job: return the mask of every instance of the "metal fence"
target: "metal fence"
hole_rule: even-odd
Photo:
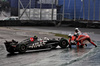
[[[61,17],[65,17],[63,19],[67,18],[77,20],[81,20],[79,19],[86,20],[100,20],[100,0],[58,0],[58,5],[61,6],[60,10],[59,10],[61,14],[62,12],[63,16]],[[65,14],[68,13],[70,14],[70,17],[66,17]]]
[[[100,20],[100,0],[18,0],[18,5],[17,3],[18,7],[18,15],[20,19],[24,19],[28,18],[26,19],[30,20],[32,19],[33,20],[63,20],[68,19],[81,20],[79,19],[86,20]],[[14,5],[13,3],[12,7]],[[11,0],[14,1],[16,0]]]
[[[19,14],[19,19],[26,20],[24,19],[29,20],[56,20],[56,16],[57,12],[56,6],[55,3],[56,5],[56,0],[19,0],[18,3],[18,11],[19,9],[18,13],[19,12],[18,16]]]

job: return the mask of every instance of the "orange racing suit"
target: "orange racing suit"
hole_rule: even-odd
[[[82,44],[84,40],[87,40],[96,47],[97,47],[95,43],[93,43],[88,34],[84,33],[84,34],[79,35],[77,39],[76,40],[78,43],[80,40],[81,44],[82,45],[84,44]],[[78,45],[78,44],[77,43],[77,45]]]

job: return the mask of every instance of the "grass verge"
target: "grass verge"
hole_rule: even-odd
[[[68,39],[68,35],[67,35],[56,33],[49,32],[51,33],[55,35],[55,36],[62,37]]]

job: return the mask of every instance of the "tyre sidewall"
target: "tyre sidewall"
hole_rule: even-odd
[[[68,41],[65,39],[61,39],[59,45],[61,48],[66,48],[68,44]]]
[[[13,54],[14,53],[14,49],[12,47],[8,47],[7,50],[10,54]]]
[[[18,49],[19,53],[23,53],[26,52],[27,48],[25,44],[20,44],[19,46],[18,44]]]

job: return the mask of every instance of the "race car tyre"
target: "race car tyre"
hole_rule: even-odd
[[[14,54],[14,49],[12,47],[8,47],[7,50],[10,54]]]
[[[62,38],[60,41],[59,46],[62,48],[66,48],[68,44],[69,44],[67,40]]]
[[[21,43],[18,47],[18,49],[19,53],[23,53],[26,52],[27,48],[26,45],[22,44]]]

